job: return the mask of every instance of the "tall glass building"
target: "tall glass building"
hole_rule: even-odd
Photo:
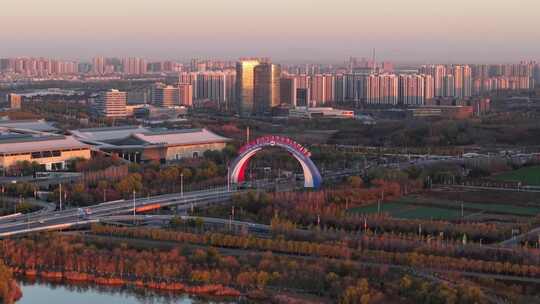
[[[280,105],[281,101],[280,94],[281,66],[269,63],[262,63],[255,67],[254,72],[254,114],[259,115],[266,115],[271,113],[271,109]]]
[[[237,101],[237,109],[238,113],[242,116],[247,116],[251,115],[254,111],[254,87],[255,83],[254,78],[255,67],[260,64],[260,60],[256,59],[241,59],[236,65],[236,75],[237,95],[236,93]]]

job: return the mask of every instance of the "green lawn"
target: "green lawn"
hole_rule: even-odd
[[[531,185],[540,186],[540,166],[533,166],[529,167],[526,167],[516,170],[500,174],[493,177],[494,179],[502,181],[520,181],[527,185]]]
[[[387,213],[396,218],[413,219],[437,219],[452,220],[460,217],[460,211],[456,209],[448,209],[436,207],[413,205],[401,202],[387,202],[382,204],[381,209],[382,213]],[[351,209],[350,212],[367,214],[371,213],[375,213],[379,210],[377,204],[372,204],[370,205]],[[468,211],[464,213],[468,216]]]
[[[381,212],[386,213],[395,218],[412,219],[431,219],[452,220],[460,218],[461,214],[461,204],[452,201],[435,199],[436,198],[409,196],[393,202],[386,202],[381,204]],[[540,214],[540,207],[532,207],[518,206],[507,204],[500,204],[478,203],[464,202],[464,216],[475,214],[481,212],[485,215],[492,214],[496,217],[496,214],[507,214],[530,217]],[[379,212],[377,203],[350,209],[349,212],[358,213],[370,214]]]

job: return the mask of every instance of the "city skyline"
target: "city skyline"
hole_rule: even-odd
[[[234,59],[243,56],[265,56],[284,63],[294,61],[303,62],[322,61],[331,63],[338,62],[347,56],[369,57],[373,48],[377,49],[377,57],[402,63],[501,62],[513,62],[525,59],[538,59],[540,52],[540,34],[537,29],[540,23],[533,13],[540,9],[540,4],[533,0],[520,0],[512,3],[482,0],[472,3],[462,0],[434,4],[427,0],[393,1],[384,4],[364,1],[336,0],[331,5],[317,0],[302,0],[291,2],[280,0],[265,4],[253,4],[245,0],[208,3],[190,1],[185,3],[167,0],[150,2],[117,0],[108,2],[103,0],[73,4],[73,1],[55,0],[44,3],[37,1],[18,1],[8,0],[0,14],[0,28],[11,29],[15,24],[17,29],[0,31],[0,39],[6,47],[0,50],[0,56],[47,56],[78,59],[87,59],[97,55],[110,56],[138,56],[154,59],[185,59],[198,56]]]

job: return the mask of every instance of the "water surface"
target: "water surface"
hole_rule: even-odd
[[[20,280],[19,283],[23,296],[16,304],[38,304],[42,303],[67,304],[105,304],[109,303],[128,304],[198,304],[221,303],[235,303],[230,301],[213,300],[204,298],[200,298],[182,294],[164,293],[145,290],[122,287],[113,287],[83,284],[77,285],[39,281],[32,281]]]

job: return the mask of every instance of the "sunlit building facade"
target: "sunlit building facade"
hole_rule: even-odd
[[[248,116],[252,114],[254,110],[254,73],[255,67],[260,64],[260,59],[243,59],[236,63],[236,87],[237,109],[238,113],[242,116]]]
[[[113,90],[108,91],[101,94],[97,101],[96,109],[97,109],[99,115],[104,117],[111,118],[121,118],[127,116],[127,111],[126,107],[127,103],[127,93],[117,90],[113,89]]]
[[[279,65],[268,63],[261,63],[254,68],[254,101],[253,110],[255,115],[264,115],[270,113],[272,108],[279,106],[281,103],[280,96],[281,92],[280,88],[281,76],[281,68]]]

